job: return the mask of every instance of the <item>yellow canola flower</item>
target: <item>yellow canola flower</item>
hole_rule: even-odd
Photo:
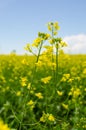
[[[41,122],[45,122],[49,120],[50,121],[54,122],[55,121],[55,117],[51,114],[43,112],[42,117],[40,119]]]
[[[70,77],[70,74],[63,74],[63,76],[61,80],[63,82],[67,81]]]
[[[15,94],[18,96],[22,95],[21,94],[21,91],[19,91]]]
[[[56,63],[52,63],[52,66],[56,68]]]
[[[74,89],[74,88],[73,86],[68,94],[69,96],[72,95],[73,95]]]
[[[34,64],[38,67],[41,67],[43,65],[42,60],[41,62],[40,60],[36,63]]]
[[[70,74],[64,74],[63,76],[67,79],[71,78],[70,77]]]
[[[48,45],[43,46],[44,48],[50,51],[51,50],[53,50],[53,47]]]
[[[27,51],[32,52],[30,43],[27,43],[25,47],[23,48]]]
[[[0,119],[0,130],[10,130],[10,128],[8,128],[8,125],[3,123],[2,119],[1,121]]]
[[[31,87],[31,83],[28,83],[27,89],[30,89]]]
[[[40,45],[38,43],[34,43],[33,42],[32,47],[38,47]]]
[[[50,44],[54,44],[54,39],[50,39],[49,42]]]
[[[31,100],[26,104],[29,105],[33,105],[35,103]]]
[[[34,94],[34,91],[32,90],[29,92],[32,94]]]
[[[55,117],[51,114],[49,114],[48,120],[51,121],[55,122],[53,121],[55,121]]]
[[[48,59],[49,61],[49,58],[48,57],[52,54],[53,50],[54,47],[50,46],[45,45],[47,46],[42,46],[47,50],[44,50],[42,54],[44,55],[43,58],[46,56]]]
[[[50,36],[50,34],[47,33],[44,38],[46,41]]]
[[[56,23],[55,21],[54,26],[54,28],[57,30],[61,29],[60,28],[57,21]]]
[[[52,29],[53,28],[49,25],[51,24],[48,24],[48,30],[51,31]]]
[[[27,81],[27,77],[22,77],[21,79],[21,83],[22,87],[26,86],[27,84],[26,85]]]
[[[3,76],[0,77],[3,83],[6,83],[5,77]]]
[[[30,106],[31,110],[34,108],[35,104],[35,102],[31,100],[26,104],[29,106]]]
[[[51,31],[52,31],[52,28],[56,29],[54,30],[59,30],[60,28],[58,24],[58,22],[49,22],[48,25],[48,30]]]
[[[81,94],[81,90],[78,88],[74,88],[72,87],[68,95],[72,95],[74,97],[72,98],[76,98]]]
[[[83,71],[83,74],[86,74],[86,67]]]
[[[68,79],[64,78],[66,77],[62,77],[61,81],[64,82]]]
[[[69,96],[73,94],[72,93],[71,90],[68,94]]]
[[[42,99],[43,98],[42,93],[38,92],[40,93],[36,93],[35,96],[36,96],[40,99]]]
[[[71,78],[67,81],[70,83],[72,83],[73,80],[75,80]]]
[[[24,65],[28,65],[28,63],[25,58],[20,62]]]
[[[40,119],[41,122],[45,122],[45,118],[42,116]]]
[[[83,90],[86,91],[86,88]]]
[[[32,42],[35,43],[40,43],[43,39],[39,37],[37,38]]]
[[[47,114],[44,113],[46,112],[43,112],[42,117],[40,119],[41,122],[45,122],[47,118]]]
[[[36,38],[33,42],[32,46],[34,47],[38,47],[41,42],[42,40],[43,42],[43,38],[37,37],[39,38]]]
[[[81,93],[80,89],[78,87],[77,89],[73,91],[73,94],[74,98],[78,97]]]
[[[62,106],[66,109],[68,109],[68,105],[63,103],[62,102]]]
[[[43,33],[39,32],[38,34],[39,38],[43,39],[41,40],[46,40],[50,38],[50,34],[46,33]]]
[[[61,41],[60,44],[62,47],[66,47],[67,45],[67,43],[63,41]]]
[[[57,35],[57,32],[55,31],[52,33],[55,35]]]
[[[57,91],[57,94],[60,96],[64,95],[63,94],[63,92],[59,91]]]
[[[26,82],[27,81],[27,77],[23,77],[22,76],[21,81]]]
[[[41,82],[43,82],[45,84],[49,83],[50,79],[51,81],[51,76],[47,76],[49,77],[41,78]]]

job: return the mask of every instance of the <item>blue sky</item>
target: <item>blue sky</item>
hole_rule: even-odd
[[[0,0],[0,53],[9,53],[13,50],[17,50],[15,51],[19,54],[21,54],[25,53],[24,49],[23,49],[26,44],[26,43],[31,42],[37,37],[37,33],[40,31],[42,32],[46,32],[47,30],[46,24],[51,21],[58,21],[60,26],[60,30],[58,36],[62,37],[69,45],[68,49],[65,51],[70,52],[71,50],[71,53],[86,53],[86,7],[86,0]]]

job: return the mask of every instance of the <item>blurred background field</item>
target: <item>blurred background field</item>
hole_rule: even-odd
[[[37,65],[36,71],[33,72],[36,58],[34,56],[22,55],[11,54],[9,55],[0,55],[0,117],[5,123],[9,125],[10,128],[14,128],[16,130],[43,130],[53,129],[66,130],[72,129],[74,128],[78,130],[85,130],[86,128],[86,99],[85,101],[86,95],[86,55],[69,55],[61,53],[60,55],[59,53],[59,65],[58,63],[59,69],[57,83],[55,85],[54,80],[52,76],[52,70],[50,65],[49,65],[47,60],[41,65]]]

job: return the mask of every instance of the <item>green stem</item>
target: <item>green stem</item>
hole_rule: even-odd
[[[55,79],[55,83],[57,83],[58,75],[58,48],[56,48],[56,68]]]
[[[42,40],[39,48],[39,50],[37,58],[36,63],[38,62],[41,50],[42,48],[43,42]]]
[[[52,44],[52,63],[54,63],[54,59],[53,48],[53,42]],[[55,78],[54,65],[53,67],[52,65],[52,75],[54,78],[55,80]],[[53,33],[54,33],[54,29],[52,24],[52,39],[54,38],[54,34]]]
[[[39,49],[36,61],[35,63],[38,63],[41,51],[43,45],[43,41],[41,41],[39,48]],[[31,86],[34,78],[34,74],[36,71],[36,65],[35,65],[32,71],[32,75],[31,84]]]

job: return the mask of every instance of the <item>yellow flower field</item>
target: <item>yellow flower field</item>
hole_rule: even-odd
[[[17,55],[14,53],[7,55],[0,55],[0,130],[56,130],[86,130],[86,55],[70,55],[66,54],[60,49],[67,44],[60,38],[56,38],[56,33],[59,28],[57,21],[56,23],[49,23],[47,28],[51,31],[51,36],[46,33],[38,33],[38,38],[35,39],[32,44],[27,43],[25,49],[34,55]],[[44,43],[45,41],[49,41],[52,40],[49,44],[45,46]],[[39,52],[35,54],[34,53],[35,48]],[[56,50],[55,53],[53,52],[55,47]],[[45,48],[41,52],[42,47]],[[53,28],[53,33],[52,31]]]
[[[85,99],[86,95],[86,76],[85,72],[86,66],[86,55],[68,55],[62,54],[60,55],[59,56],[59,69],[57,81],[55,84],[55,82],[52,75],[52,70],[50,66],[46,65],[36,69],[36,70],[33,74],[34,67],[35,57],[29,56],[5,55],[1,55],[0,58],[0,118],[8,124],[10,128],[15,128],[16,130],[21,129],[55,129],[60,128],[58,129],[63,129],[63,125],[64,123],[68,124],[67,129],[74,127],[78,129],[84,130],[86,127],[86,106],[85,108],[86,103]],[[50,114],[47,118],[43,115],[43,111]],[[21,62],[25,60],[25,64]]]

